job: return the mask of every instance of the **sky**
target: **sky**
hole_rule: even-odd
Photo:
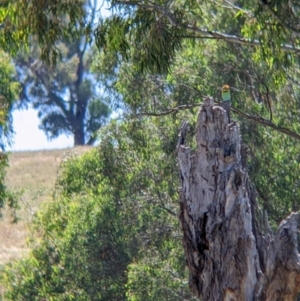
[[[43,131],[38,128],[39,124],[38,112],[30,107],[28,110],[14,111],[13,114],[13,128],[15,133],[12,146],[6,148],[7,151],[18,151],[33,150],[56,149],[61,149],[71,147],[73,146],[73,136],[68,136],[62,135],[55,139],[49,141]],[[98,0],[97,5],[100,9],[101,17],[106,17],[110,15],[110,13],[106,2],[102,0]]]

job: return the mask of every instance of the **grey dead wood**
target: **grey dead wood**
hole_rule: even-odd
[[[250,182],[245,163],[244,148],[242,144],[238,126],[234,121],[230,123],[227,113],[222,107],[214,105],[212,98],[206,98],[199,112],[196,133],[196,150],[191,150],[186,144],[186,130],[187,124],[183,123],[180,135],[178,149],[178,156],[181,178],[180,201],[180,218],[183,234],[183,243],[189,274],[189,282],[191,290],[205,301],[254,301],[258,300],[275,301],[296,301],[300,288],[300,264],[297,241],[297,229],[299,218],[299,213],[293,213],[282,222],[274,234],[266,224],[263,231],[258,225],[255,214],[256,210],[255,192]]]

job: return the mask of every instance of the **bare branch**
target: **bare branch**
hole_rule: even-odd
[[[259,116],[254,116],[243,112],[236,108],[232,107],[231,106],[231,111],[245,118],[254,122],[271,128],[278,132],[282,133],[295,139],[300,140],[300,135],[297,133],[292,131],[287,128],[278,126],[272,122],[271,121]],[[131,118],[136,118],[144,116],[152,116],[156,117],[169,115],[179,111],[193,108],[202,106],[202,103],[198,103],[200,104],[182,105],[178,106],[159,113],[153,112],[144,112],[131,116]],[[221,104],[222,103],[216,102],[217,105]]]
[[[186,105],[181,105],[167,110],[159,113],[153,112],[144,112],[136,114],[131,116],[131,118],[137,118],[143,116],[154,116],[156,117],[168,115],[179,111],[182,110],[198,107],[202,105],[202,103],[198,103],[200,104]]]
[[[292,131],[287,128],[278,126],[276,125],[272,122],[266,119],[259,116],[256,116],[250,115],[239,110],[235,108],[231,107],[231,111],[232,111],[241,116],[256,123],[269,127],[275,130],[291,137],[295,139],[300,140],[300,135],[295,132]]]

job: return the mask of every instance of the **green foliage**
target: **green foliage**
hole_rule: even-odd
[[[175,56],[176,51],[181,48],[181,38],[179,37],[180,29],[173,27],[168,24],[167,19],[162,17],[155,13],[144,9],[137,9],[132,17],[127,18],[123,18],[117,15],[107,19],[100,23],[95,32],[95,36],[96,44],[99,49],[104,49],[105,52],[117,52],[121,55],[123,59],[134,61],[138,67],[140,71],[144,72],[149,71],[153,73],[164,73],[169,70],[171,64]],[[178,12],[178,19],[180,16],[180,12]]]
[[[125,281],[124,271],[129,259],[128,248],[131,248],[130,243],[124,236],[128,230],[123,214],[119,211],[117,204],[114,205],[104,192],[101,197],[83,197],[71,200],[63,199],[48,206],[44,213],[40,213],[35,219],[34,226],[35,235],[34,240],[35,247],[29,258],[17,262],[8,267],[6,275],[6,282],[10,284],[7,291],[7,300],[36,300],[43,298],[54,300],[124,300],[122,286]],[[40,243],[36,242],[37,237]]]
[[[128,301],[147,300],[191,300],[199,300],[199,299],[190,295],[187,289],[188,276],[185,272],[180,244],[174,239],[167,242],[166,245],[159,248],[144,249],[140,260],[135,261],[129,265],[127,289],[126,293]]]
[[[162,276],[170,269],[168,276],[163,284],[164,300],[168,300],[175,294],[189,298],[183,254],[176,211],[177,205],[177,171],[175,158],[165,153],[177,138],[177,126],[173,127],[173,120],[144,119],[130,122],[113,122],[102,131],[102,137],[100,146],[80,158],[72,157],[62,165],[56,187],[56,196],[54,202],[47,205],[34,219],[31,234],[31,252],[28,258],[7,267],[5,274],[6,300],[37,300],[41,298],[57,300],[127,300],[130,296],[143,294],[144,286],[136,286],[133,269],[145,270],[149,264],[155,266],[156,272]],[[157,296],[163,291],[161,286],[149,286],[149,296]],[[147,273],[138,275],[142,284],[147,282]],[[154,259],[156,263],[147,260],[150,254],[155,254]],[[159,139],[163,133],[165,140]]]
[[[58,48],[56,48],[58,42],[68,37],[78,37],[80,30],[80,25],[83,26],[84,22],[84,1],[80,0],[70,2],[66,0],[60,1],[26,0],[20,1],[12,0],[10,1],[6,0],[1,2],[0,11],[0,47],[5,50],[14,54],[19,50],[28,49],[31,36],[33,36],[41,47],[41,57],[49,63],[56,63],[60,53]]]
[[[6,205],[13,209],[14,215],[14,220],[16,221],[15,209],[17,209],[18,205],[15,194],[7,189],[4,182],[5,179],[6,169],[8,166],[8,155],[4,151],[7,145],[11,143],[12,129],[12,120],[11,113],[14,102],[17,100],[20,89],[20,84],[15,80],[16,73],[10,57],[4,51],[0,50],[0,150],[1,148],[0,155],[0,210]]]
[[[299,160],[298,141],[291,138],[266,129],[260,129],[254,125],[242,125],[243,138],[251,149],[251,153],[249,165],[250,176],[255,185],[258,192],[259,203],[260,209],[267,212],[270,220],[275,227],[277,224],[292,211],[299,211],[299,202],[300,190],[298,174],[299,170]]]
[[[31,242],[32,252],[28,258],[15,263],[8,267],[5,276],[5,280],[7,287],[7,300],[37,300],[41,298],[57,300],[124,300],[124,285],[126,281],[125,271],[130,259],[135,253],[135,240],[133,224],[127,222],[130,212],[124,211],[122,203],[112,195],[110,187],[104,184],[100,186],[96,181],[91,183],[92,176],[97,178],[100,167],[103,165],[99,159],[98,151],[95,150],[81,158],[72,158],[64,164],[63,169],[58,186],[64,185],[66,178],[70,186],[57,187],[58,199],[44,207],[36,216],[31,227]],[[81,179],[81,183],[78,183],[77,179]],[[75,189],[79,189],[80,193]]]
[[[56,190],[63,195],[70,197],[74,195],[78,195],[84,192],[92,192],[93,194],[97,194],[98,187],[101,183],[103,181],[101,175],[101,167],[103,164],[101,159],[100,152],[96,151],[88,153],[81,157],[77,158],[77,156],[72,156],[68,158],[69,160],[63,162],[60,169],[59,176],[56,183]]]
[[[0,219],[2,216],[2,209],[6,206],[11,209],[13,219],[13,223],[18,221],[17,213],[17,209],[19,209],[19,203],[18,201],[19,197],[18,193],[11,191],[6,187],[5,182],[6,170],[8,167],[8,154],[6,154],[2,152],[0,152]]]
[[[171,5],[158,0],[147,4],[140,1],[111,1],[113,10],[112,17],[99,25],[95,33],[97,44],[100,49],[104,48],[106,52],[116,51],[125,59],[135,62],[139,70],[157,73],[165,73],[169,71],[176,58],[176,54],[186,41],[205,43],[208,39],[221,40],[234,47],[250,50],[253,60],[266,62],[270,72],[275,64],[281,71],[281,75],[285,76],[281,66],[290,66],[293,61],[298,58],[300,45],[298,23],[299,15],[297,5],[293,0],[288,3],[284,0],[273,1],[268,4],[264,4],[259,1],[255,2],[243,1],[235,3],[220,1],[203,1],[199,2],[191,1],[173,1]],[[226,66],[226,59],[222,64]]]
[[[256,58],[266,61],[271,69],[274,64],[284,64],[298,55],[296,49],[299,45],[299,35],[298,22],[299,14],[296,0],[287,2],[283,0],[270,1],[265,3],[260,1],[251,2],[243,0],[236,3],[217,1],[184,1],[176,0],[171,3],[164,3],[159,0],[146,4],[141,1],[108,1],[112,8],[112,16],[104,20],[100,18],[96,27],[86,19],[86,4],[83,0],[51,2],[41,0],[25,1],[3,1],[0,12],[1,35],[0,44],[2,48],[14,52],[28,44],[30,36],[34,37],[42,49],[41,54],[42,58],[48,62],[56,62],[60,52],[56,45],[67,38],[76,39],[83,33],[89,36],[89,40],[95,39],[99,49],[104,49],[107,53],[116,52],[124,59],[134,60],[141,70],[162,73],[169,71],[178,51],[186,40],[200,41],[206,38],[221,39],[235,45],[243,45],[247,48],[252,48],[254,39]],[[285,50],[284,44],[289,45]]]
[[[5,148],[5,144],[10,142],[10,136],[12,133],[12,127],[11,112],[14,102],[18,99],[18,95],[20,91],[20,85],[16,79],[16,72],[10,57],[4,52],[0,50],[0,147],[2,150]]]

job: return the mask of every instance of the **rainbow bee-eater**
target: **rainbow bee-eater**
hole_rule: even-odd
[[[230,101],[231,98],[230,89],[229,85],[225,84],[222,88],[222,97],[223,101]]]
[[[230,89],[229,85],[225,84],[226,85],[223,85],[221,92],[223,101],[222,106],[225,110],[227,113],[229,123],[230,121],[230,114],[231,98]]]

